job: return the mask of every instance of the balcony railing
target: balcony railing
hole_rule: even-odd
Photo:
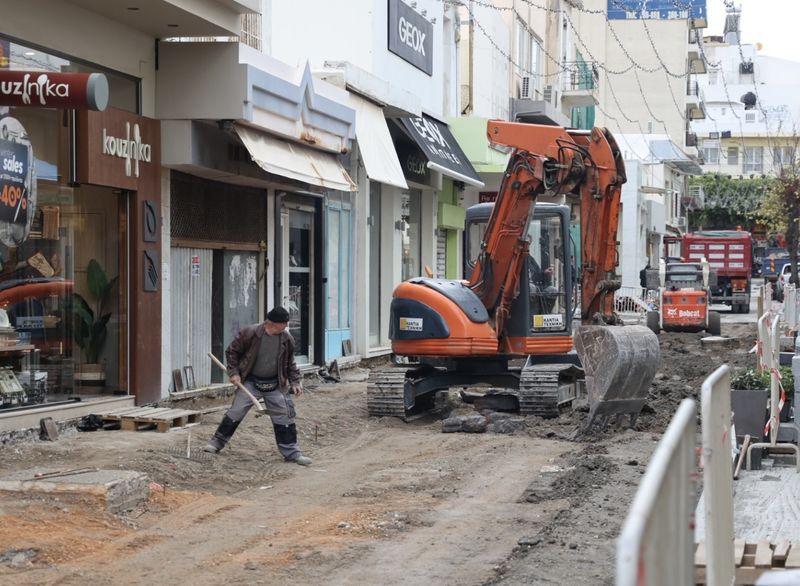
[[[592,90],[596,89],[599,77],[598,70],[594,62],[578,61],[580,62],[568,62],[564,63],[564,75],[562,85],[563,91],[569,91]]]
[[[686,147],[697,147],[698,143],[697,133],[687,131],[685,134],[685,143]]]
[[[698,42],[699,35],[697,29],[691,29],[689,30],[688,39],[688,43],[691,44],[697,44]]]
[[[700,97],[700,88],[698,82],[691,80],[687,80],[686,95],[689,96],[693,96]]]

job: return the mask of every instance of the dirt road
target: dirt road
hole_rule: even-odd
[[[528,428],[514,434],[441,434],[441,422],[429,417],[410,424],[365,416],[363,379],[320,386],[299,401],[301,444],[316,463],[307,469],[282,462],[274,446],[268,421],[248,417],[227,451],[205,463],[185,460],[170,453],[170,447],[185,446],[189,430],[167,433],[106,431],[65,437],[57,442],[20,446],[0,451],[0,472],[44,465],[105,467],[145,471],[166,490],[155,491],[147,508],[120,519],[106,514],[92,503],[0,495],[0,580],[23,584],[145,583],[238,584],[490,584],[603,584],[612,582],[614,541],[648,459],[679,399],[700,389],[696,379],[721,360],[700,348],[698,337],[661,337],[665,363],[650,395],[654,413],[643,413],[636,430],[606,432],[582,442],[572,439],[581,414],[566,414],[554,421],[528,420]],[[215,413],[190,431],[197,444],[211,434],[222,413]],[[11,566],[9,552],[30,551],[27,562]],[[733,360],[748,361],[744,349]]]

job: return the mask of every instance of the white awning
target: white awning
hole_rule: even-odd
[[[356,136],[367,175],[371,180],[405,189],[408,188],[382,109],[378,106],[351,92],[350,97],[350,105],[356,109]]]
[[[235,129],[254,162],[267,172],[321,187],[342,191],[355,191],[356,187],[345,169],[335,155],[323,152],[278,138],[269,134],[242,125],[236,124]]]

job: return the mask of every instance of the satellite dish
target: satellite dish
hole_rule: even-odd
[[[739,100],[744,104],[746,108],[750,108],[755,106],[757,102],[757,96],[752,92],[746,92]]]

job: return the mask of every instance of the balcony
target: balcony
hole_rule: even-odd
[[[704,119],[706,116],[704,97],[702,90],[697,82],[691,78],[687,79],[686,92],[686,117],[690,120]]]
[[[688,36],[688,58],[690,62],[702,59],[702,55],[699,48],[699,31],[696,29],[689,29]]]
[[[598,77],[598,70],[594,62],[579,61],[581,62],[567,62],[563,64],[564,69],[561,80],[562,100],[562,105],[567,108],[593,106],[600,104],[597,95]]]
[[[685,147],[697,147],[698,143],[698,139],[697,134],[693,132],[687,131],[685,134]]]
[[[91,11],[160,39],[177,38],[211,37],[238,35],[241,29],[241,14],[261,14],[261,5],[259,0],[207,0],[188,2],[181,0],[153,0],[130,2],[131,6],[125,9],[125,4],[103,0],[73,0],[73,3]]]

